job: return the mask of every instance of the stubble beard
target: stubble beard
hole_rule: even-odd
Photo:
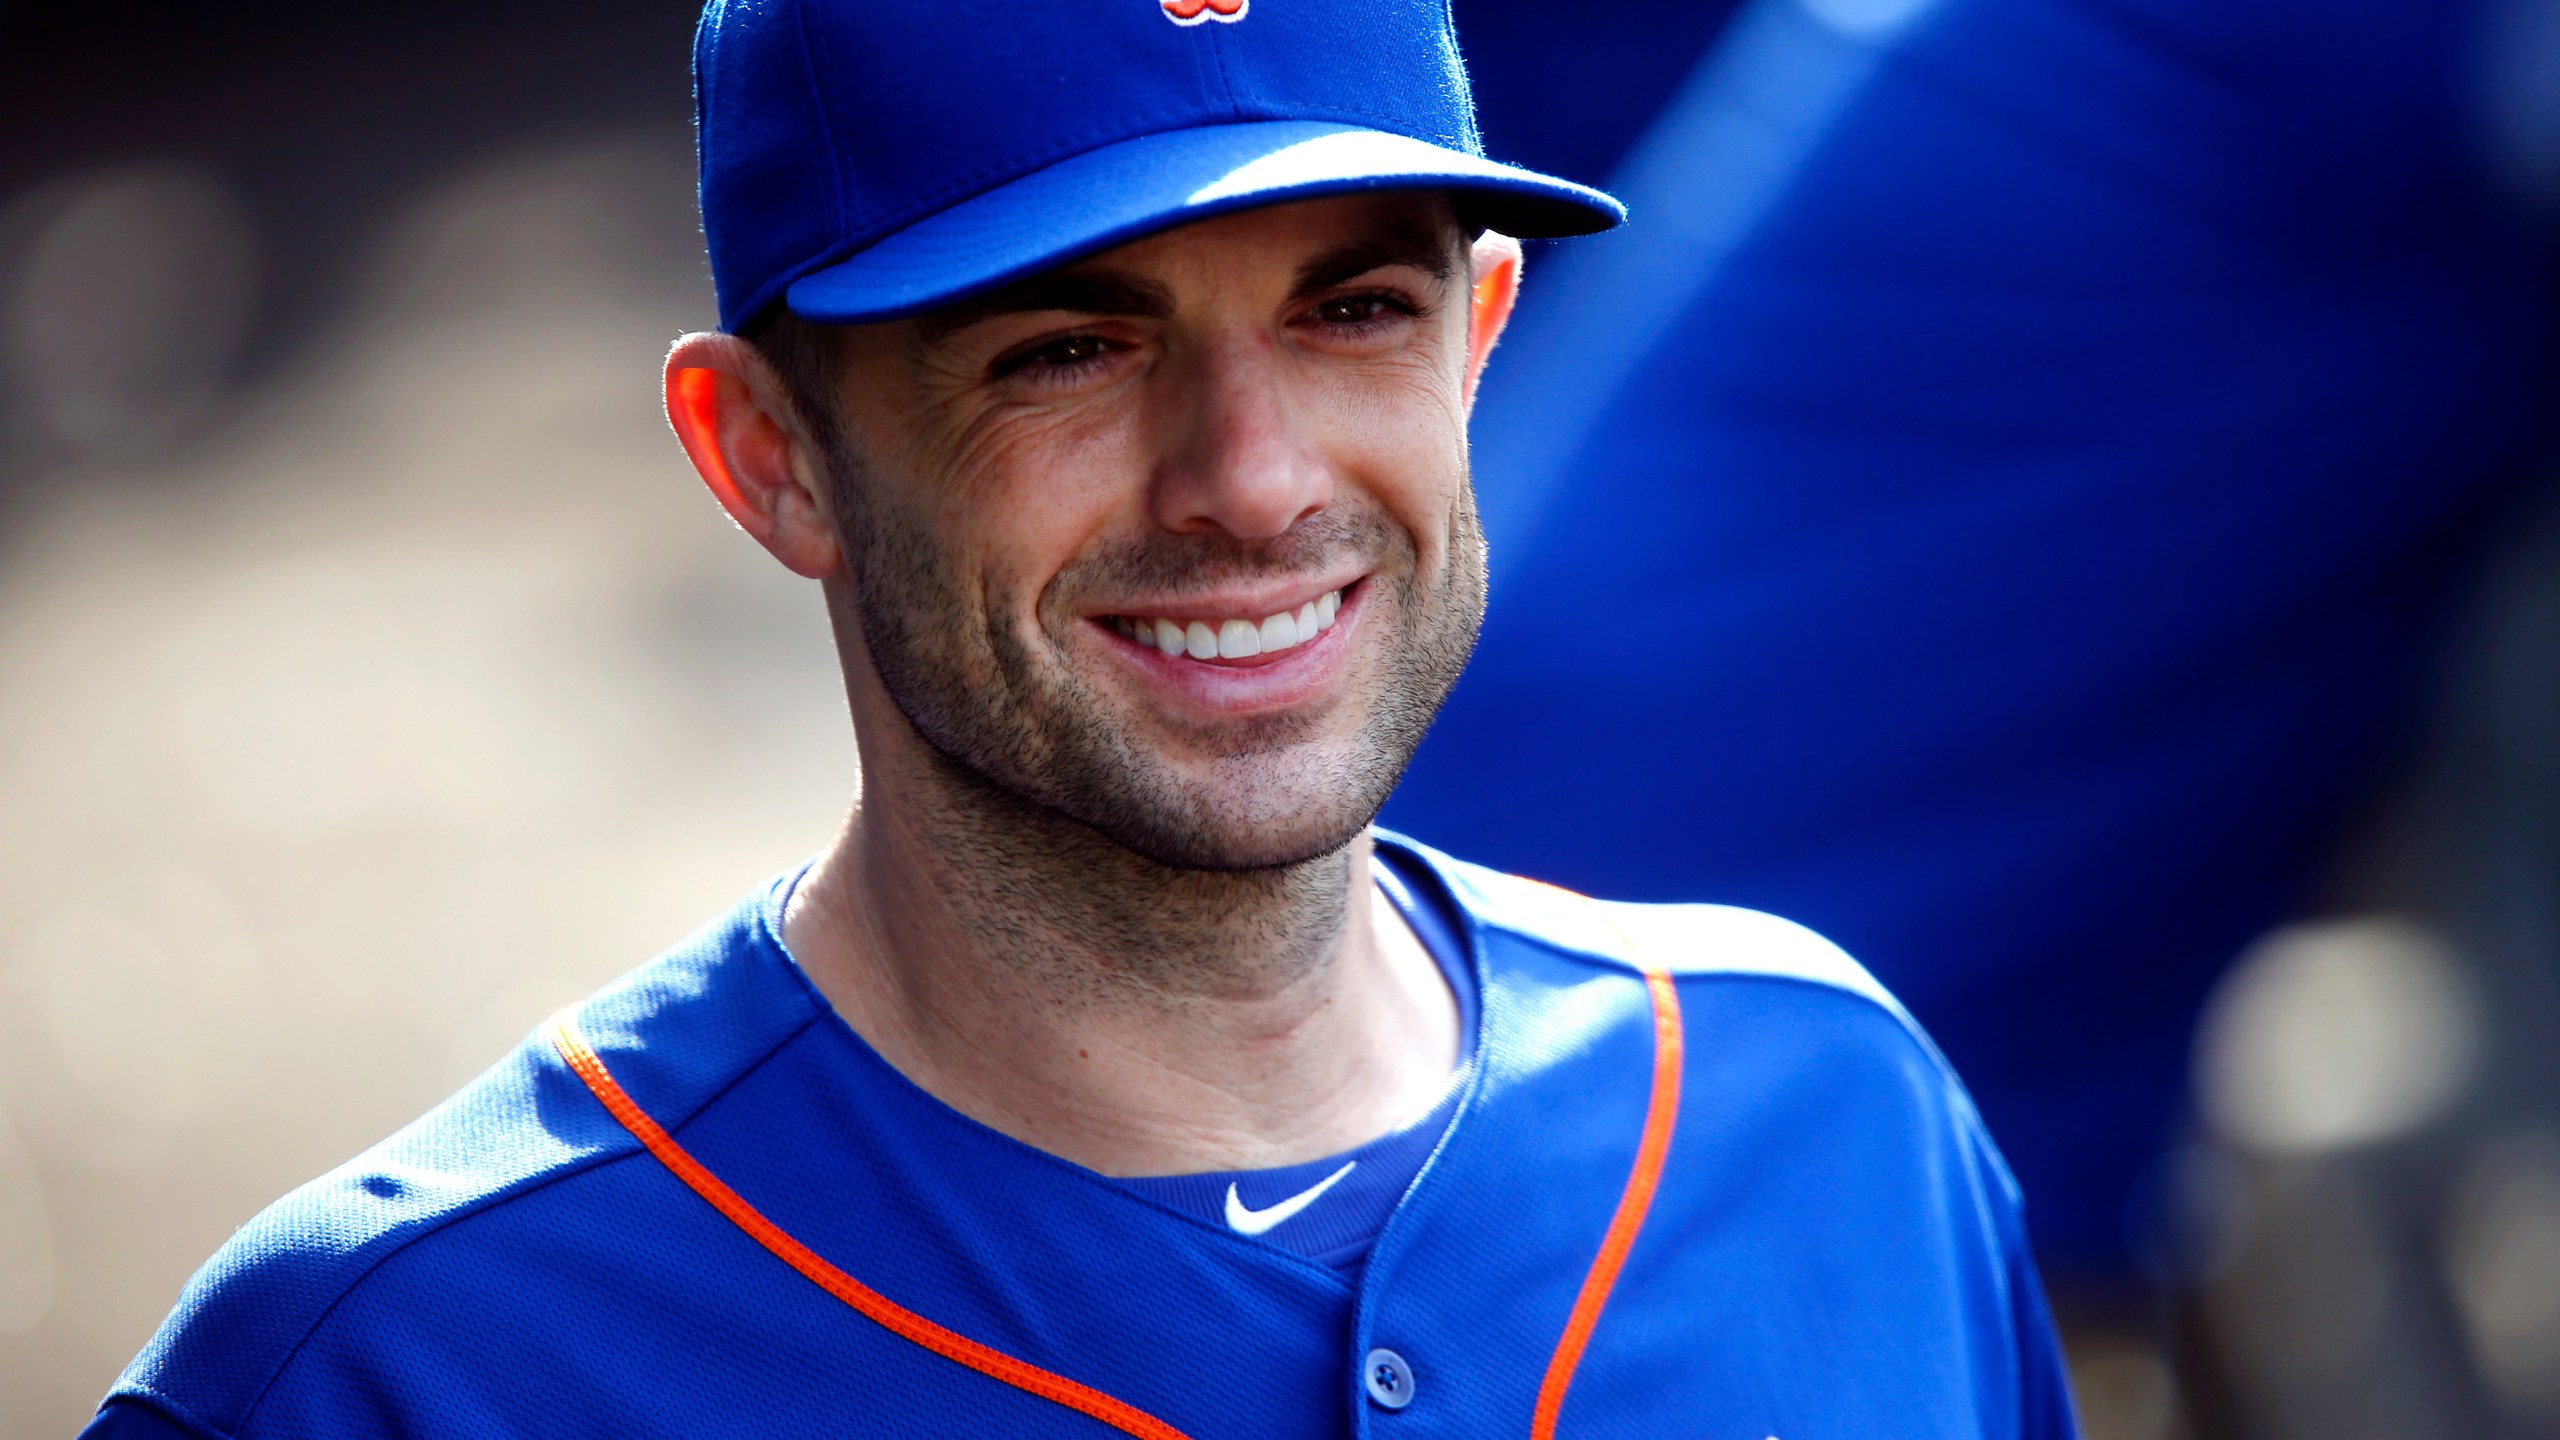
[[[1341,503],[1268,542],[1158,534],[1120,543],[1069,565],[1037,598],[1040,633],[1026,637],[1010,624],[1018,598],[989,594],[984,611],[968,604],[968,582],[927,523],[866,485],[857,455],[834,455],[835,518],[849,558],[859,626],[884,691],[924,742],[940,791],[925,820],[989,926],[1029,957],[1067,946],[1105,964],[1066,965],[1075,985],[1211,995],[1318,963],[1336,947],[1346,915],[1348,849],[1384,804],[1470,654],[1482,622],[1485,589],[1482,536],[1464,479],[1441,572],[1420,574],[1413,537],[1370,504]],[[1190,781],[1143,740],[1142,724],[1086,682],[1055,637],[1082,619],[1075,596],[1205,588],[1225,580],[1313,572],[1355,556],[1370,570],[1363,626],[1391,622],[1396,633],[1366,639],[1382,671],[1340,703],[1363,707],[1347,743],[1309,744],[1330,716],[1261,718],[1175,739],[1212,756],[1210,779]]]

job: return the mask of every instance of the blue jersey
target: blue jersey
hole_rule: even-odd
[[[813,990],[779,939],[783,880],[562,1018],[445,1106],[251,1222],[206,1266],[101,1411],[93,1435],[478,1437],[536,1433],[1239,1438],[1637,1435],[1796,1440],[2051,1440],[2073,1429],[2050,1327],[2022,1239],[2018,1197],[1957,1083],[1901,1010],[1843,954],[1803,929],[1747,910],[1602,904],[1380,839],[1456,916],[1477,995],[1475,1056],[1453,1117],[1355,1274],[1244,1236],[975,1124],[899,1078]]]

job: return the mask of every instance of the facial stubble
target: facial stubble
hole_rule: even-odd
[[[1270,541],[1157,533],[1116,542],[1071,563],[1031,598],[1035,625],[1021,628],[1022,597],[987,592],[964,573],[961,557],[844,445],[830,446],[835,518],[848,558],[859,627],[884,692],[924,742],[940,793],[923,823],[980,900],[985,920],[1035,952],[1073,936],[1074,948],[1110,957],[1116,973],[1089,976],[1095,985],[1135,979],[1158,991],[1213,992],[1250,979],[1220,960],[1257,956],[1251,970],[1299,968],[1332,951],[1345,917],[1347,850],[1384,804],[1469,656],[1481,625],[1485,593],[1482,533],[1462,474],[1440,562],[1426,575],[1414,537],[1372,502],[1348,497]],[[1394,633],[1369,638],[1375,681],[1336,702],[1360,708],[1344,742],[1319,743],[1333,717],[1310,713],[1245,721],[1175,736],[1210,757],[1211,778],[1192,783],[1148,743],[1149,724],[1088,682],[1071,657],[1093,651],[1079,595],[1196,592],[1236,579],[1317,573],[1354,557],[1369,575],[1363,625],[1391,624]]]

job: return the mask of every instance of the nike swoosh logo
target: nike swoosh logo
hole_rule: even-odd
[[[1353,1160],[1307,1189],[1264,1209],[1257,1210],[1246,1206],[1241,1200],[1234,1182],[1230,1183],[1225,1202],[1225,1218],[1233,1231],[1250,1236],[1261,1235],[1300,1213],[1357,1166]]]

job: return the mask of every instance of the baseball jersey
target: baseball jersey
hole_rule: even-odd
[[[2074,1432],[2052,1333],[2022,1239],[2018,1196],[1959,1086],[1907,1017],[1853,962],[1808,931],[1753,911],[1606,904],[1484,870],[1382,834],[1377,844],[1455,915],[1476,995],[1474,1056],[1452,1116],[1354,1275],[1190,1214],[972,1122],[899,1078],[817,994],[780,939],[786,877],[551,1024],[475,1084],[380,1146],[277,1203],[214,1256],[109,1397],[92,1435],[485,1437],[566,1430],[619,1435],[1148,1437],[1152,1440],[1644,1435],[1704,1440],[2054,1440]]]

